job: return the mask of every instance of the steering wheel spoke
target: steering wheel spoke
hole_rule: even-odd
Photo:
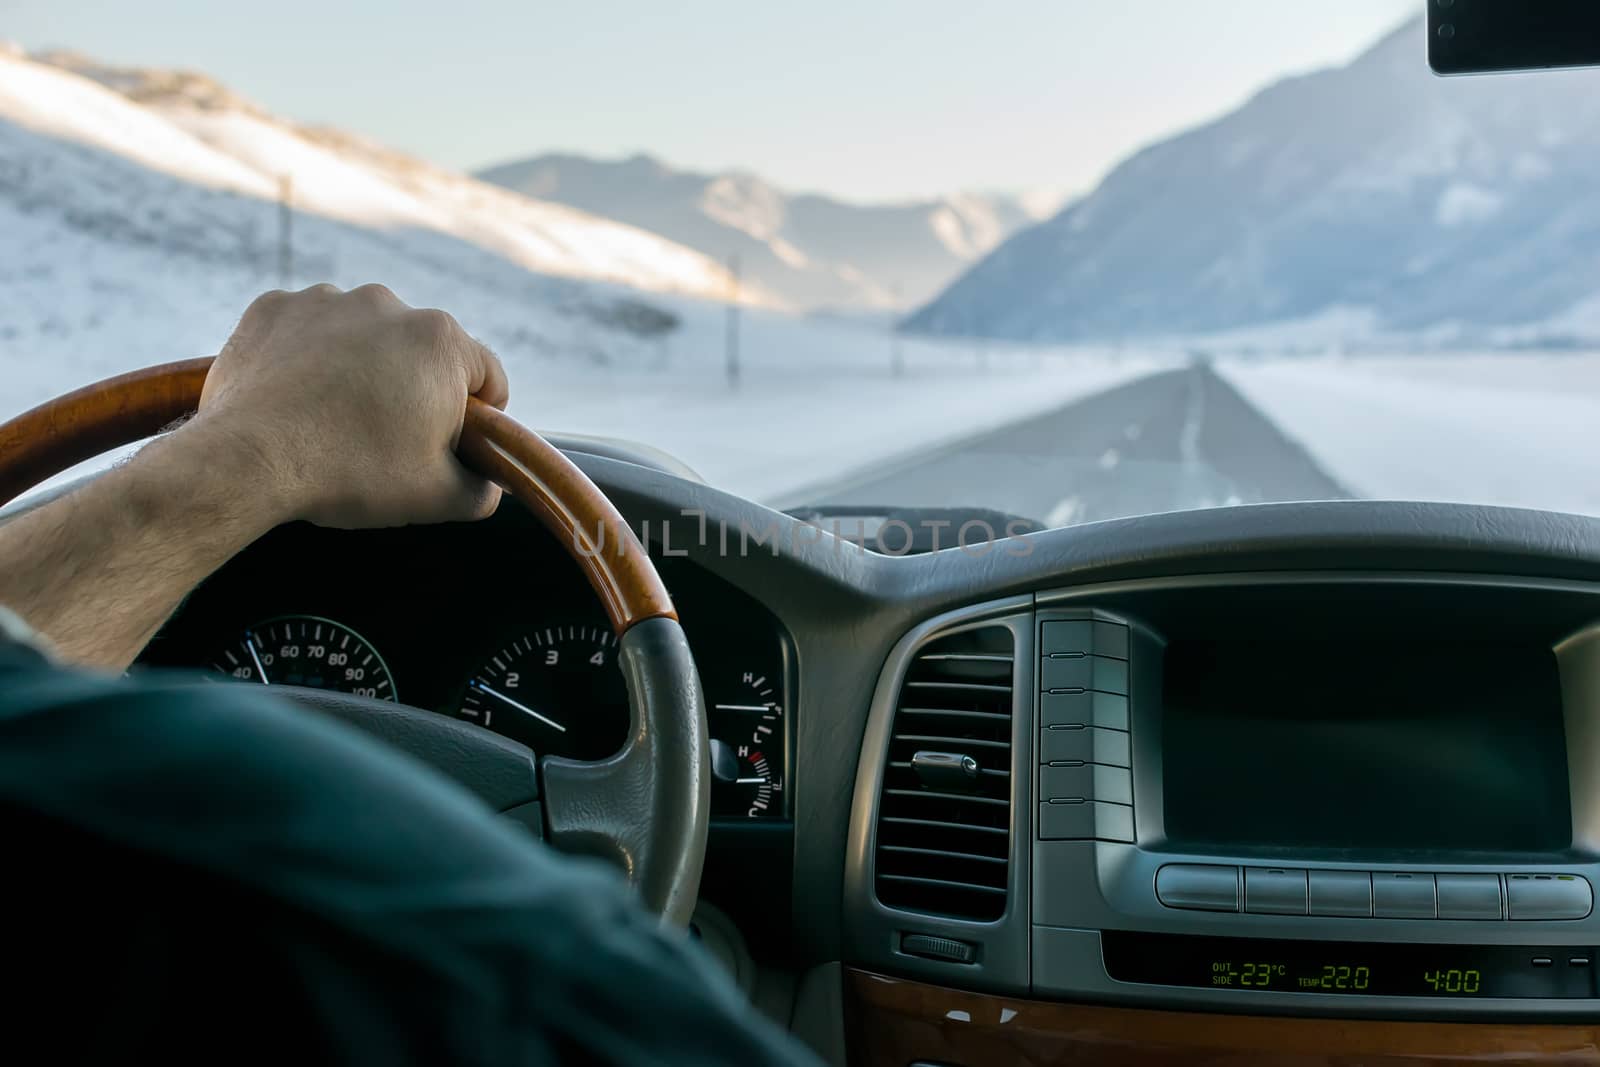
[[[599,856],[618,865],[665,917],[684,922],[693,910],[698,889],[700,863],[685,866],[684,857],[704,856],[710,804],[709,732],[698,677],[686,639],[675,619],[650,619],[631,627],[621,638],[619,662],[627,682],[631,716],[629,738],[618,754],[592,763],[553,756],[541,759],[542,800],[549,841],[567,851]],[[695,715],[684,716],[679,709],[692,704]]]

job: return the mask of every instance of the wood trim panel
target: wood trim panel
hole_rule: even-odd
[[[966,1067],[1102,1067],[1174,1067],[1178,1065],[1271,1065],[1275,1067],[1437,1067],[1600,1064],[1600,1026],[1294,1018],[1162,1011],[1035,1001],[959,991],[846,968],[844,998],[851,1067],[900,1067],[919,1062]]]
[[[656,617],[677,618],[669,595],[641,544],[607,497],[560,451],[498,410],[470,398],[458,450],[464,461],[528,506],[580,565],[619,636],[637,622]],[[212,359],[203,358],[150,367],[95,383],[42,404],[0,426],[0,505],[79,462],[151,436],[195,411]]]

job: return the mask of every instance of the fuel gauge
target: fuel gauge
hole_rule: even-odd
[[[779,680],[752,672],[744,672],[738,685],[721,694],[727,700],[713,703],[707,708],[711,734],[712,814],[717,817],[754,818],[783,816],[784,808],[785,727]]]

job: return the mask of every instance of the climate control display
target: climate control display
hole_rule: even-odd
[[[1509,946],[1475,946],[1271,940],[1107,932],[1102,936],[1106,973],[1119,981],[1204,988],[1227,992],[1260,992],[1408,997],[1519,998],[1588,998],[1596,996],[1593,947]]]

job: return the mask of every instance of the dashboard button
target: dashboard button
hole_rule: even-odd
[[[1300,869],[1246,868],[1244,873],[1245,889],[1245,910],[1250,913],[1271,914],[1306,915],[1308,911],[1307,884],[1307,871]]]
[[[1421,918],[1432,919],[1436,917],[1435,886],[1433,874],[1400,872],[1372,872],[1374,916],[1381,918]]]
[[[1041,636],[1040,653],[1047,656],[1058,653],[1077,653],[1088,654],[1093,652],[1093,619],[1048,621],[1041,624]]]
[[[1044,621],[1041,630],[1041,653],[1046,656],[1060,653],[1101,655],[1126,660],[1129,654],[1128,626],[1095,620]]]
[[[1500,920],[1503,916],[1499,875],[1495,874],[1450,874],[1442,873],[1435,876],[1437,895],[1438,918],[1461,920]]]
[[[1049,656],[1041,661],[1041,688],[1045,690],[1092,690],[1125,695],[1128,691],[1128,665],[1126,661],[1100,656],[1086,655]]]
[[[1039,836],[1041,840],[1097,840],[1130,842],[1134,840],[1133,810],[1131,806],[1095,800],[1043,802],[1039,806]]]
[[[1131,770],[1095,764],[1080,764],[1061,766],[1049,765],[1040,768],[1040,797],[1045,800],[1074,800],[1078,799],[1107,801],[1119,804],[1133,804]]]
[[[1041,730],[1039,757],[1041,763],[1066,762],[1085,762],[1126,768],[1130,766],[1129,736],[1126,732],[1090,726],[1063,726]]]
[[[1591,913],[1593,901],[1591,885],[1582,876],[1569,874],[1507,874],[1506,879],[1507,913],[1510,920],[1572,920],[1585,918]]]
[[[1095,641],[1093,651],[1095,655],[1108,656],[1126,660],[1130,658],[1130,635],[1128,626],[1096,620],[1094,633]]]
[[[1230,866],[1190,864],[1168,864],[1158,870],[1156,878],[1156,892],[1159,901],[1168,908],[1235,912],[1239,911],[1239,886],[1238,869]]]
[[[1128,701],[1126,696],[1097,692],[1045,693],[1041,696],[1041,718],[1043,726],[1086,725],[1126,731],[1129,727]]]
[[[1308,875],[1309,914],[1313,916],[1332,917],[1370,917],[1372,913],[1372,889],[1371,876],[1367,872],[1311,870]]]

